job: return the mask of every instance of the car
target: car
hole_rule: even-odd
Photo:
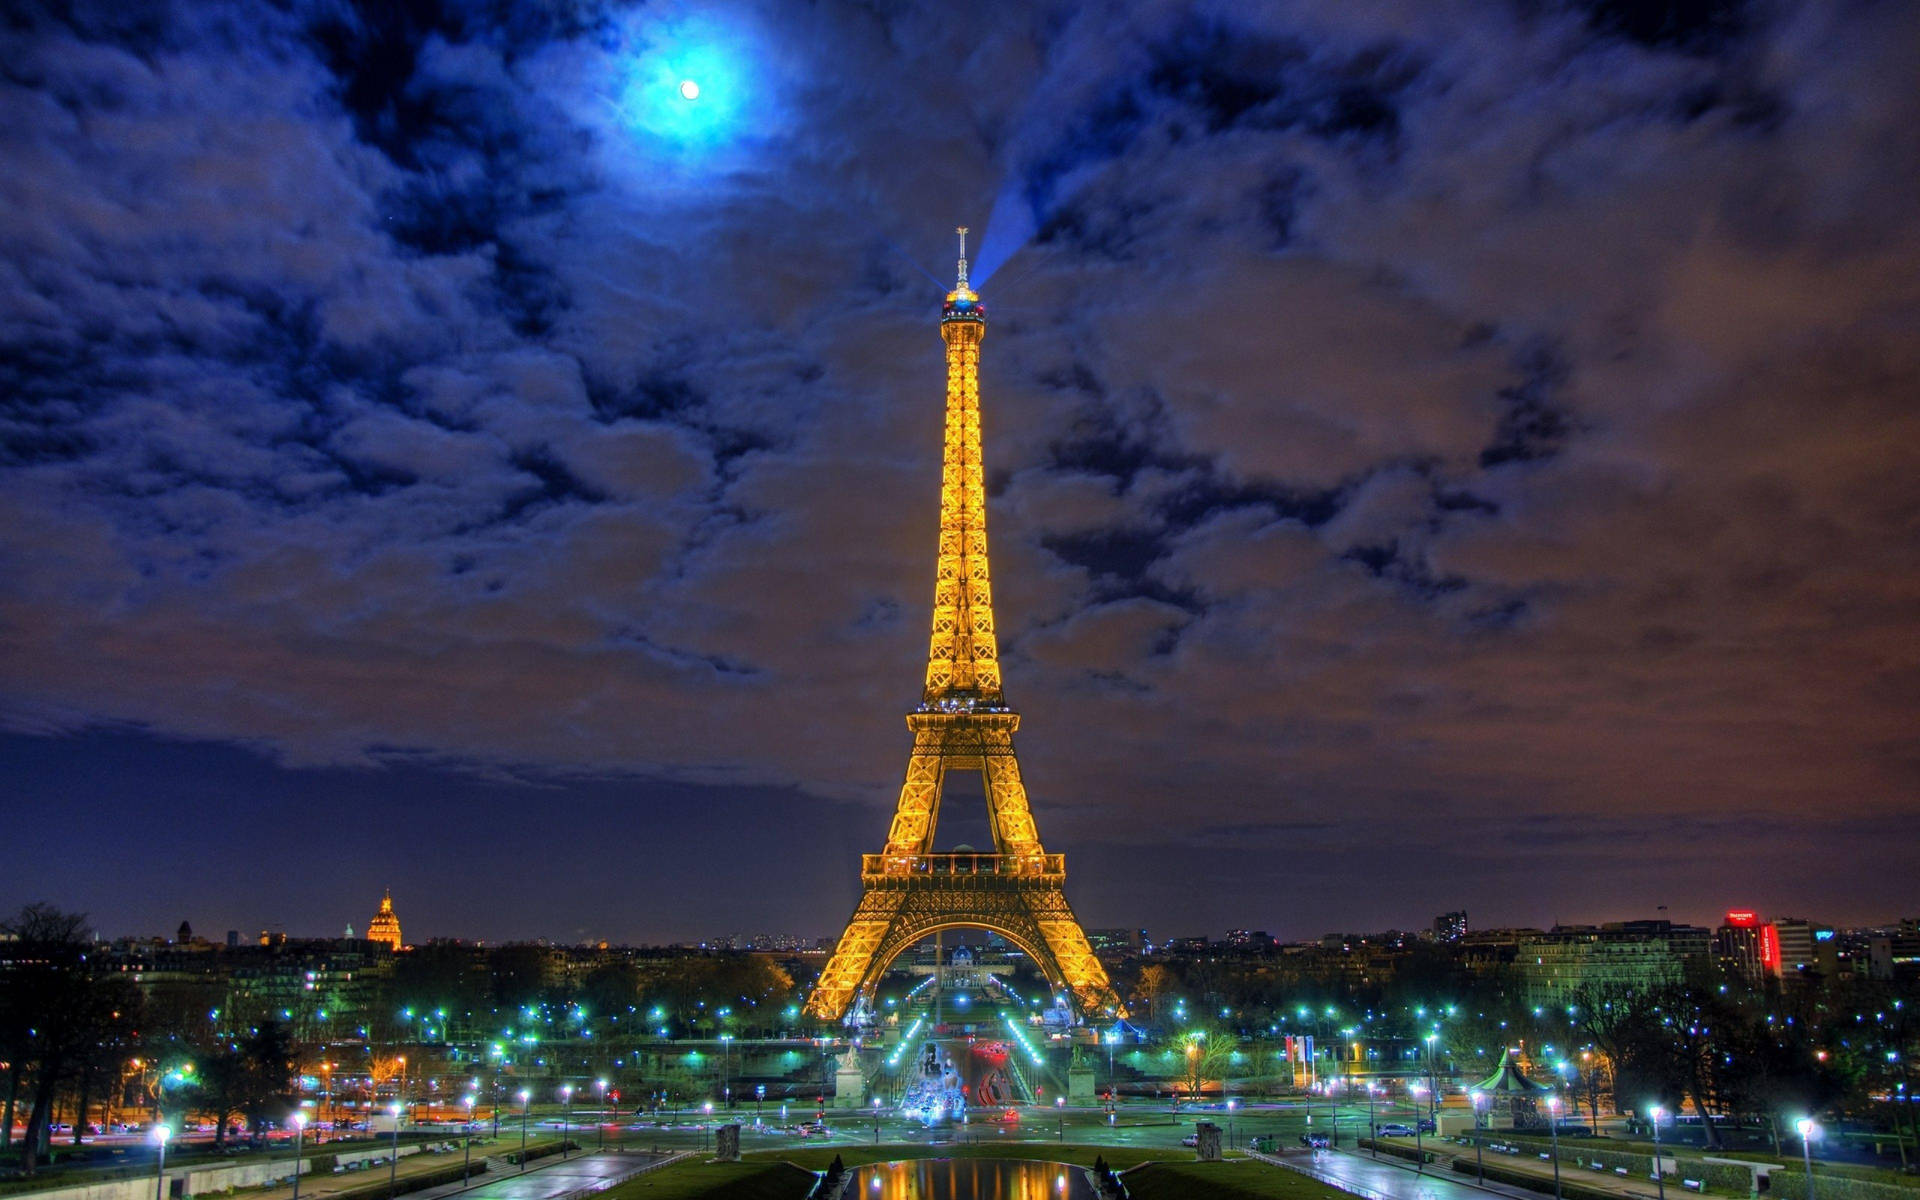
[[[1302,1146],[1312,1149],[1324,1149],[1329,1147],[1329,1135],[1318,1133],[1302,1133],[1299,1140]]]
[[[1199,1139],[1198,1132],[1186,1134],[1181,1140],[1181,1145],[1185,1147],[1197,1147]]]
[[[1437,1132],[1437,1125],[1435,1120],[1431,1118],[1422,1118],[1418,1123],[1418,1128],[1421,1133],[1432,1134]]]
[[[1387,1137],[1411,1137],[1416,1135],[1414,1129],[1404,1124],[1396,1123],[1386,1123],[1375,1126],[1376,1136]]]

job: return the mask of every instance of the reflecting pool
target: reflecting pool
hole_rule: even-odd
[[[847,1200],[1093,1200],[1094,1193],[1080,1168],[1058,1163],[983,1159],[923,1159],[874,1164],[861,1168],[846,1195]]]

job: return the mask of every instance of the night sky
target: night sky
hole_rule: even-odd
[[[1920,912],[1920,4],[1493,0],[1278,5],[933,3],[322,5],[110,2],[7,6],[0,70],[0,909],[40,899],[93,913],[102,933],[361,928],[390,884],[409,937],[677,939],[733,930],[836,934],[857,893],[857,859],[883,843],[924,665],[935,547],[943,370],[936,320],[958,223],[975,227],[997,620],[1034,809],[1084,922],[1171,935],[1257,926],[1288,937],[1421,924],[1463,906],[1478,926],[1760,910],[1856,923]],[[955,813],[945,844],[986,836]]]

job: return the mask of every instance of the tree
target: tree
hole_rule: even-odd
[[[1225,1080],[1231,1069],[1232,1059],[1237,1047],[1236,1039],[1227,1031],[1211,1027],[1198,1027],[1182,1033],[1177,1044],[1181,1067],[1180,1076],[1190,1101],[1198,1098],[1205,1083],[1212,1080],[1220,1080],[1224,1091]]]
[[[140,995],[130,980],[98,971],[89,958],[85,914],[66,913],[49,905],[33,903],[0,925],[0,931],[12,936],[11,960],[0,983],[0,1048],[10,1065],[3,1126],[10,1136],[17,1098],[25,1087],[29,1108],[20,1169],[32,1175],[46,1151],[52,1106],[60,1089],[71,1080],[80,1079],[82,1103],[87,1099],[87,1078],[97,1071],[117,1074],[127,1058],[139,1015]]]
[[[294,1049],[289,1032],[282,1022],[266,1021],[241,1040],[212,1048],[199,1066],[201,1100],[216,1122],[215,1145],[224,1146],[230,1116],[239,1115],[245,1117],[250,1135],[257,1138],[267,1114],[284,1106],[290,1090]]]
[[[1134,994],[1146,1004],[1149,1021],[1158,1018],[1160,1001],[1176,986],[1176,979],[1172,970],[1164,963],[1153,963],[1142,968]]]

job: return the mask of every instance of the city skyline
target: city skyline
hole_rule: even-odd
[[[1586,913],[1534,925],[1474,920],[1470,910],[1454,910],[1380,926],[1329,928],[1316,933],[1281,933],[1249,922],[1209,929],[1168,926],[1160,928],[1141,922],[1086,926],[1091,934],[1139,933],[1150,948],[1201,939],[1225,946],[1239,935],[1265,936],[1276,946],[1305,946],[1340,937],[1368,939],[1397,935],[1406,942],[1456,940],[1438,930],[1440,923],[1458,918],[1464,935],[1589,930],[1666,923],[1677,929],[1711,930],[1740,915],[1764,923],[1776,921],[1807,921],[1845,933],[1912,925],[1914,916],[1886,913],[1879,919],[1853,923],[1832,921],[1819,914],[1728,907],[1692,918],[1660,908],[1653,914]],[[404,949],[439,941],[491,946],[532,943],[571,946],[605,945],[615,948],[702,948],[728,950],[771,949],[822,953],[834,943],[833,931],[763,926],[748,928],[710,928],[692,936],[623,940],[601,933],[568,938],[540,934],[498,937],[441,929],[403,938]],[[158,919],[148,928],[109,929],[90,921],[93,936],[101,941],[134,940],[174,942],[183,924],[198,942],[254,945],[265,939],[315,941],[343,938],[382,940],[372,926],[391,898],[391,889],[382,889],[383,899],[347,915],[331,930],[272,922],[231,925],[201,924],[189,913],[176,920]],[[403,897],[390,903],[407,931],[416,928]],[[973,939],[991,935],[986,931],[968,930]]]
[[[1913,915],[1920,868],[1920,711],[1920,424],[1920,141],[1911,8],[1678,7],[1651,21],[1620,5],[1009,11],[719,5],[694,16],[618,6],[512,18],[455,8],[290,9],[183,5],[150,22],[83,5],[12,26],[1,147],[17,231],[0,248],[16,286],[0,317],[0,819],[9,832],[0,908],[47,900],[111,927],[325,928],[316,914],[389,886],[418,935],[670,941],[773,923],[832,931],[861,893],[856,868],[894,799],[932,601],[941,429],[939,310],[955,223],[982,230],[973,282],[996,319],[980,373],[1000,642],[1031,800],[1083,924],[1315,936],[1465,908],[1489,924],[1545,926],[1586,913],[1706,920],[1730,903],[1852,925]],[[975,792],[943,810],[941,849],[991,840]]]

